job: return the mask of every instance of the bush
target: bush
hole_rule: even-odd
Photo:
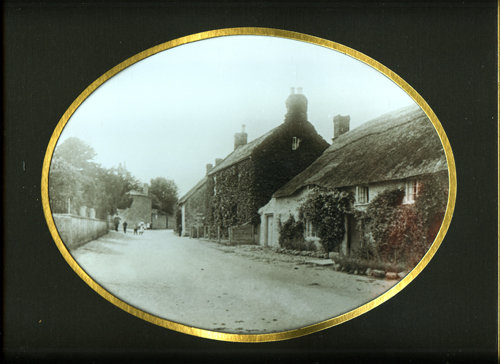
[[[396,264],[384,262],[379,260],[372,260],[362,259],[351,257],[342,256],[335,259],[335,263],[339,264],[346,272],[352,271],[365,272],[368,268],[380,270],[388,272],[393,272],[398,273],[406,270],[407,269],[405,265],[401,263]]]
[[[400,269],[399,265],[406,265],[406,269],[411,269],[416,266],[429,249],[433,242],[441,226],[444,217],[448,195],[448,185],[446,173],[421,178],[419,182],[419,193],[414,204],[402,204],[404,191],[400,189],[386,190],[375,197],[370,203],[365,212],[357,212],[356,217],[360,220],[364,236],[371,236],[373,243],[364,242],[364,248],[357,252],[358,257],[381,260],[386,264],[392,263],[395,269]]]
[[[279,219],[279,228],[280,234],[278,242],[281,248],[300,251],[305,250],[309,250],[306,247],[307,243],[304,238],[304,225],[302,221],[296,221],[294,216],[292,214],[287,221],[283,225]]]
[[[336,250],[339,248],[345,233],[345,214],[350,211],[350,208],[354,200],[353,194],[335,189],[326,189],[315,187],[308,194],[305,200],[300,207],[299,212],[301,219],[306,219],[312,223],[316,228],[320,243],[325,253]]]

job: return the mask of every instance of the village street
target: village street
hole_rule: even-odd
[[[313,258],[280,254],[257,246],[224,246],[214,242],[178,237],[170,230],[147,230],[143,236],[114,231],[73,251],[72,255],[82,268],[98,283],[115,296],[135,307],[159,317],[190,326],[229,333],[250,334],[277,332],[301,327],[320,322],[351,310],[369,301],[395,284],[395,281],[380,280],[337,272],[328,267],[319,267],[304,262]]]

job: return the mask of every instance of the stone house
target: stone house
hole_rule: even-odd
[[[447,177],[448,166],[441,141],[433,125],[421,108],[415,104],[383,115],[349,131],[349,117],[335,116],[334,121],[334,136],[332,144],[320,157],[305,170],[275,192],[271,200],[259,210],[262,225],[260,241],[262,245],[277,247],[279,236],[279,221],[286,222],[292,214],[298,220],[298,209],[311,187],[318,186],[328,188],[335,188],[351,192],[355,195],[354,209],[364,209],[375,196],[386,189],[400,188],[405,190],[404,203],[413,203],[419,190],[419,183],[426,175],[441,174]],[[360,234],[354,214],[348,214],[346,220],[346,232],[341,248],[343,253],[347,255],[359,247],[361,243]],[[306,240],[318,243],[319,239],[316,235],[316,228],[306,221],[305,234]]]
[[[135,191],[133,190],[127,193],[132,200],[132,204],[129,208],[120,211],[121,225],[126,221],[128,225],[128,228],[132,228],[137,225],[141,222],[143,222],[147,225],[152,223],[152,197],[148,195],[149,191],[148,185],[145,183],[142,191]]]
[[[241,133],[235,133],[234,150],[224,160],[217,159],[215,167],[207,164],[207,175],[180,200],[182,210],[183,226],[189,227],[195,219],[198,226],[210,227],[211,234],[217,232],[227,236],[227,229],[250,224],[255,228],[251,230],[259,232],[260,220],[258,210],[269,201],[274,192],[306,168],[324,152],[329,145],[316,131],[314,127],[307,119],[308,100],[302,93],[302,88],[292,89],[285,103],[287,110],[283,123],[260,137],[248,142],[244,124]]]

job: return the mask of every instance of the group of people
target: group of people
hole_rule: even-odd
[[[134,231],[133,235],[143,235],[145,228],[146,230],[146,225],[142,220],[141,222],[135,225],[133,229]],[[113,220],[115,228],[115,229],[118,233],[119,230],[119,226],[121,218],[117,215],[116,214]],[[124,233],[127,233],[127,228],[128,224],[125,220],[122,225],[123,225],[123,229]]]

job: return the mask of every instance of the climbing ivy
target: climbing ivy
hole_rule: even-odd
[[[213,184],[207,187],[211,202],[207,202],[206,211],[210,212],[206,216],[212,215],[213,219],[209,220],[210,226],[224,228],[250,223],[257,226],[260,222],[259,208],[267,204],[277,190],[310,165],[318,158],[329,145],[316,131],[312,125],[306,120],[295,120],[291,116],[286,122],[275,128],[269,136],[253,150],[248,158],[214,174]],[[301,139],[300,146],[293,151],[292,143],[294,137]]]
[[[423,177],[419,179],[420,189],[414,204],[403,204],[404,190],[400,189],[392,189],[381,192],[372,200],[365,211],[358,211],[357,216],[360,222],[365,239],[364,246],[373,245],[375,258],[387,262],[404,262],[409,269],[413,268],[421,259],[431,246],[441,226],[445,213],[448,196],[448,184],[446,172]]]

